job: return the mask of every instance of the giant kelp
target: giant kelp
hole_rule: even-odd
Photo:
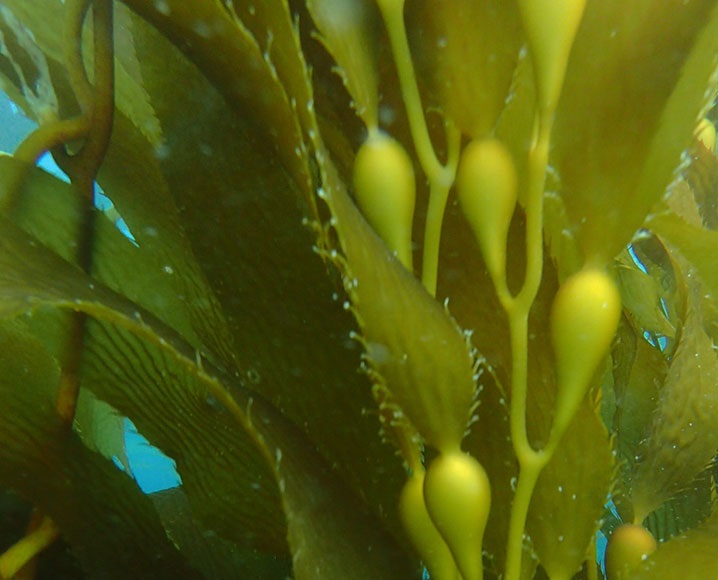
[[[35,507],[26,535],[0,557],[0,574],[10,575],[36,555],[42,564],[57,554],[42,550],[60,534],[87,577],[419,578],[423,564],[438,578],[596,578],[594,535],[630,522],[609,546],[611,576],[671,574],[678,566],[695,577],[713,577],[716,564],[701,555],[716,543],[713,462],[718,446],[714,215],[716,172],[714,113],[718,9],[710,0],[514,2],[500,0],[244,2],[185,0],[5,0],[0,8],[0,82],[7,95],[40,126],[12,154],[0,157],[0,486]],[[129,417],[150,442],[175,460],[183,485],[172,492],[145,496],[111,458],[122,453],[122,428],[101,428],[109,414]],[[68,185],[32,166],[48,150],[71,179]],[[103,213],[92,202],[97,183],[115,206]],[[665,541],[652,556],[650,534]],[[130,232],[122,233],[113,222],[119,214]]]

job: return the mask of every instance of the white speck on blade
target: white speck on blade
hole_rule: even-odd
[[[166,16],[170,14],[170,7],[167,1],[165,0],[155,0],[155,7],[157,11]]]
[[[208,23],[202,21],[198,21],[194,27],[195,32],[201,37],[205,38],[209,38],[212,34],[212,29]]]

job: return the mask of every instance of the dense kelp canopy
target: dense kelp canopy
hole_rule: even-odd
[[[608,556],[610,577],[718,576],[714,460],[718,447],[716,207],[715,102],[718,10],[714,1],[310,0],[306,2],[191,0],[5,0],[0,5],[0,88],[40,127],[0,163],[0,544],[0,577],[95,578],[420,578],[426,566],[433,578],[597,578],[595,535],[617,532]],[[120,417],[129,417],[148,440],[175,461],[182,485],[167,492],[143,495],[127,468]],[[69,185],[33,165],[48,150],[69,177]],[[99,211],[92,198],[97,183],[113,204]]]

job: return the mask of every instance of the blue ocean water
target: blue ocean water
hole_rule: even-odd
[[[125,419],[124,440],[131,473],[144,493],[152,493],[181,485],[181,480],[176,470],[174,461],[150,444],[129,419]],[[19,144],[36,126],[34,122],[25,117],[19,109],[0,90],[0,152],[12,152]],[[50,155],[46,153],[37,164],[48,172],[65,181],[69,181],[67,177],[55,163]],[[95,203],[98,209],[105,211],[112,207],[112,202],[98,187],[95,193]],[[122,218],[116,220],[116,225],[129,239],[133,239],[131,233]]]

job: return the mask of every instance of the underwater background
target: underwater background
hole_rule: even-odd
[[[716,148],[718,77],[718,3],[714,0],[240,0],[4,0],[0,1],[0,316],[0,578],[227,578],[508,580],[718,577],[718,350],[718,160]]]

